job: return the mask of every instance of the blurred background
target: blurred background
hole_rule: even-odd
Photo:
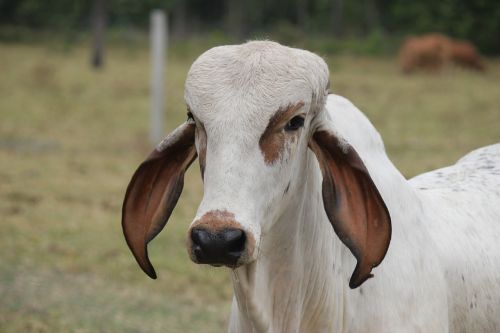
[[[152,149],[149,139],[151,79],[150,13],[161,8],[168,16],[168,48],[165,54],[164,119],[161,124],[165,134],[186,119],[182,88],[189,66],[200,53],[213,46],[255,39],[272,39],[288,45],[308,49],[322,55],[330,67],[333,92],[349,98],[368,115],[385,140],[388,155],[407,178],[452,163],[472,149],[500,141],[500,3],[496,0],[447,0],[439,1],[367,0],[359,1],[333,0],[255,1],[147,0],[71,0],[0,0],[0,332],[226,332],[232,291],[228,270],[198,266],[190,262],[185,247],[186,229],[193,217],[203,192],[197,165],[187,173],[184,191],[166,228],[148,247],[159,277],[155,282],[141,272],[125,244],[120,226],[122,198],[133,171]],[[447,45],[461,39],[473,48],[472,61],[480,61],[482,69],[454,59],[455,47],[406,38],[430,33],[447,38]],[[402,57],[409,55],[413,67],[410,74],[401,67]]]

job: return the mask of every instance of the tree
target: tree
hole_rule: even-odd
[[[101,68],[104,64],[104,37],[106,26],[107,21],[106,12],[106,0],[94,0],[92,11],[92,19],[91,17],[92,25],[92,50],[91,63],[94,68]]]
[[[364,15],[365,17],[364,32],[366,36],[368,34],[379,27],[379,14],[378,9],[374,0],[364,0]]]
[[[332,0],[331,13],[331,20],[332,30],[335,36],[338,37],[342,37],[343,33],[343,6],[344,8],[343,0]]]
[[[187,5],[187,0],[177,0],[173,8],[172,16],[173,22],[173,35],[176,37],[181,38],[185,37],[187,33],[186,24],[188,19],[187,10],[188,10]]]
[[[304,31],[307,29],[308,25],[309,16],[308,9],[308,0],[296,0],[296,6],[297,14],[296,12],[297,18],[297,23],[300,28]]]
[[[238,38],[242,38],[248,34],[247,7],[247,0],[227,0],[225,6],[226,4],[226,13],[225,22],[226,28],[233,36]]]

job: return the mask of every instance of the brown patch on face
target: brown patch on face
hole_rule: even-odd
[[[191,230],[198,228],[204,229],[212,233],[216,233],[226,229],[239,229],[245,231],[246,241],[246,248],[244,253],[239,260],[239,262],[246,262],[253,255],[255,248],[255,239],[252,233],[246,231],[236,220],[234,214],[225,210],[213,210],[206,213],[199,219],[193,223],[188,232],[188,235],[191,235]],[[196,262],[195,256],[192,252],[192,242],[191,237],[188,237],[188,248],[189,254],[193,261]]]
[[[283,128],[289,120],[300,108],[304,106],[304,102],[300,101],[297,104],[279,108],[276,112],[270,119],[268,124],[259,141],[259,145],[264,156],[265,163],[270,165],[279,159],[283,151],[286,137]]]

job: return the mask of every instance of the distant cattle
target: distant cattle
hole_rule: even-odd
[[[422,69],[428,71],[436,71],[442,68],[447,58],[449,40],[446,36],[438,34],[431,34],[423,36],[407,38],[401,47],[399,59],[401,68],[405,73],[409,73],[418,69]]]
[[[437,72],[447,65],[452,64],[465,68],[483,71],[485,67],[480,55],[476,49],[470,42],[457,40],[453,39],[441,34],[434,33],[416,37],[410,37],[405,40],[400,50],[399,59],[400,66],[403,72],[410,73],[418,70],[422,70],[430,72]]]
[[[464,41],[453,40],[451,44],[451,51],[450,53],[451,61],[455,64],[465,68],[469,68],[477,70],[484,71],[485,67],[481,57],[474,46],[470,42]]]

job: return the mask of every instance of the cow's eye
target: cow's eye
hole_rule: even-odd
[[[304,117],[302,116],[295,116],[287,123],[285,127],[285,131],[295,131],[304,126]]]
[[[187,113],[187,122],[193,122],[195,121],[194,118],[193,114],[189,111]]]

